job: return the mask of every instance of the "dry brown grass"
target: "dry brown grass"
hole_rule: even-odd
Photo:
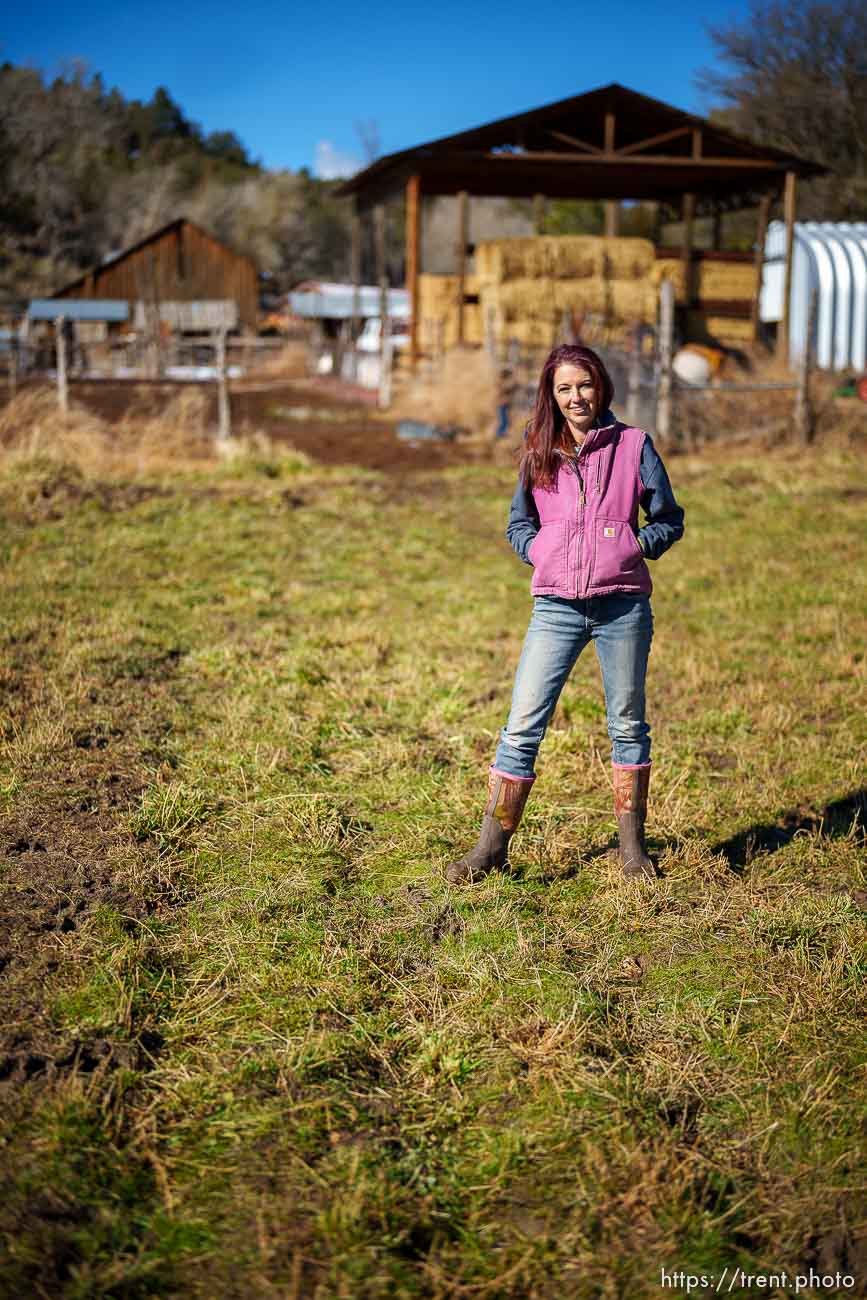
[[[135,401],[118,421],[110,422],[73,400],[66,414],[60,412],[54,390],[48,387],[26,388],[0,410],[0,465],[12,466],[35,461],[71,465],[87,477],[133,476],[158,473],[167,469],[197,469],[209,463],[251,455],[269,457],[274,453],[270,438],[259,431],[248,432],[242,437],[233,437],[224,448],[216,442],[208,412],[208,396],[198,387],[183,388],[167,405],[160,407],[149,392]]]
[[[440,363],[429,372],[409,379],[406,385],[396,396],[392,411],[397,418],[409,418],[445,426],[457,425],[477,433],[485,432],[493,427],[497,397],[497,375],[488,354],[481,349],[455,347],[445,352]]]
[[[281,348],[276,348],[253,355],[253,359],[249,368],[249,374],[257,378],[280,379],[287,380],[305,378],[311,373],[310,358],[310,349],[306,341],[299,339],[287,339]],[[243,353],[240,359],[243,365],[245,359]]]
[[[182,390],[162,411],[156,412],[149,402],[134,404],[119,422],[111,424],[76,402],[70,402],[67,413],[60,412],[55,392],[46,386],[24,390],[0,411],[0,446],[4,460],[49,459],[77,465],[82,471],[92,473],[141,471],[165,460],[198,460],[213,454],[206,424],[206,399],[199,389]]]

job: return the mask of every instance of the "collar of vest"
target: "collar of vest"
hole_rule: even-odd
[[[610,442],[619,427],[624,427],[616,418],[611,410],[605,410],[601,415],[599,424],[594,426],[587,434],[578,450],[577,456],[579,460],[588,450],[598,448]],[[573,459],[573,457],[567,457],[562,451],[557,453],[567,459]]]

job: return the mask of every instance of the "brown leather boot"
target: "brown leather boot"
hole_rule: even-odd
[[[521,819],[529,792],[535,778],[515,778],[490,770],[488,780],[488,800],[477,845],[464,857],[448,865],[445,874],[447,882],[453,885],[473,884],[494,868],[503,868],[507,863],[509,842]]]
[[[650,770],[650,765],[633,769],[613,766],[613,776],[615,807],[619,832],[619,850],[624,876],[628,878],[639,878],[656,879],[656,871],[647,855],[644,832],[646,817]]]

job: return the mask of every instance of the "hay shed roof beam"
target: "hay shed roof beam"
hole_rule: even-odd
[[[712,122],[614,83],[580,95],[419,145],[377,160],[343,185],[338,193],[355,195],[364,209],[403,188],[409,175],[419,175],[422,194],[454,194],[466,189],[471,195],[525,197],[541,192],[552,197],[669,200],[689,191],[701,198],[725,198],[736,206],[754,205],[761,193],[781,191],[788,170],[802,177],[824,174],[825,168],[809,160],[747,140]],[[549,148],[554,139],[580,152],[558,152]],[[652,152],[660,146],[669,146],[665,154]]]

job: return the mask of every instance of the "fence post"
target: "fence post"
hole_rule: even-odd
[[[485,349],[492,361],[496,361],[497,353],[496,310],[492,307],[487,307],[485,312],[484,327],[484,343]]]
[[[378,409],[387,410],[391,403],[394,344],[390,328],[381,341],[381,359],[378,398]]]
[[[659,318],[659,374],[657,390],[656,415],[656,434],[662,444],[666,443],[671,437],[672,354],[673,348],[675,289],[672,280],[664,279],[660,287]]]
[[[813,341],[817,308],[817,294],[815,289],[811,292],[808,316],[807,330],[802,355],[800,359],[794,417],[795,425],[800,441],[806,445],[812,441],[813,431],[812,411],[810,404],[809,382],[812,367]]]
[[[217,437],[220,442],[224,442],[231,437],[231,419],[226,362],[226,328],[224,324],[215,333],[216,374],[218,405],[218,430]]]
[[[8,375],[9,389],[9,396],[10,400],[15,398],[17,391],[17,384],[19,365],[19,350],[20,342],[17,333],[13,330],[10,340],[9,371]]]
[[[632,328],[631,347],[628,367],[627,384],[626,417],[630,424],[635,425],[639,418],[639,404],[641,369],[641,327],[640,322],[636,322]]]
[[[68,411],[68,392],[67,369],[66,338],[64,328],[66,319],[62,316],[58,316],[54,321],[56,350],[56,366],[58,401],[59,407],[64,416]]]

